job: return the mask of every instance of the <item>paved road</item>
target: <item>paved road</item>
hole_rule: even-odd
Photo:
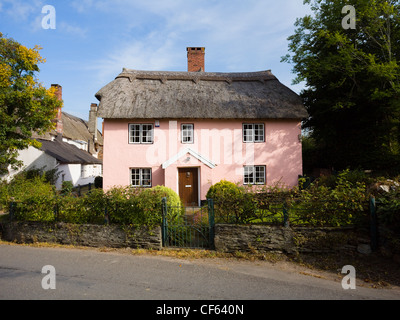
[[[110,299],[181,300],[191,299],[196,300],[289,299],[400,299],[400,291],[396,289],[371,289],[360,287],[354,290],[343,290],[341,282],[317,278],[291,271],[277,269],[262,263],[241,262],[218,259],[194,260],[185,260],[160,256],[134,255],[115,252],[102,252],[92,249],[39,248],[26,246],[0,245],[0,299]],[[56,289],[42,289],[42,280],[50,274],[42,274],[42,267],[46,265],[54,266]]]

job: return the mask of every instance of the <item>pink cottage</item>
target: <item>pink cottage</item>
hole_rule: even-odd
[[[114,186],[129,185],[137,187],[148,187],[164,185],[176,191],[186,205],[199,205],[203,201],[210,186],[224,179],[243,184],[271,185],[279,181],[289,186],[297,185],[298,175],[302,175],[301,128],[300,123],[307,113],[298,95],[279,82],[270,71],[239,73],[216,73],[204,72],[204,48],[188,48],[188,70],[198,70],[187,72],[144,71],[125,69],[110,83],[101,89],[96,95],[99,101],[98,116],[104,119],[103,187],[108,189]]]

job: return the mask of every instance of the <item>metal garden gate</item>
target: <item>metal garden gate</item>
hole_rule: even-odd
[[[162,239],[163,247],[196,248],[206,248],[211,249],[214,245],[214,207],[212,199],[207,199],[207,206],[197,207],[183,207],[167,206],[167,198],[162,198],[162,214],[163,218],[162,225]]]

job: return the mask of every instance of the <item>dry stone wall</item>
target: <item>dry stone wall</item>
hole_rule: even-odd
[[[10,222],[2,224],[2,238],[7,241],[26,243],[42,242],[66,244],[96,247],[111,247],[116,248],[125,247],[151,249],[161,250],[162,237],[161,236],[161,227],[157,227],[152,230],[144,227],[138,228],[128,227],[124,227],[116,225],[95,225],[59,223],[23,222]]]
[[[223,252],[265,252],[272,251],[288,253],[290,254],[295,253],[331,252],[343,250],[357,250],[358,245],[361,243],[369,244],[369,239],[361,236],[354,228],[323,228],[270,226],[262,225],[238,225],[220,224],[215,226],[215,250]]]
[[[266,252],[273,251],[291,254],[300,253],[316,253],[349,250],[358,251],[362,253],[367,253],[370,242],[368,234],[364,235],[353,228],[327,228],[305,227],[292,227],[260,225],[248,225],[216,224],[214,231],[214,243],[216,251],[229,253],[240,252]],[[115,225],[85,225],[63,223],[23,222],[9,222],[1,224],[2,240],[23,243],[45,242],[96,247],[107,247],[120,248],[125,247],[151,249],[162,250],[162,236],[161,227],[156,227],[151,230],[145,227],[137,228]]]

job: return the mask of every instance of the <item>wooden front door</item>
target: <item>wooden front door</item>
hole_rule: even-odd
[[[198,168],[178,168],[179,178],[179,195],[182,201],[185,206],[198,206]]]

